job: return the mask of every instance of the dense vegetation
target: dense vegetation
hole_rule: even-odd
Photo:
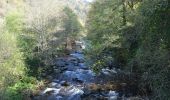
[[[71,9],[62,5],[56,6],[55,2],[44,1],[40,2],[43,3],[37,7],[34,6],[38,3],[37,2],[30,4],[26,1],[19,0],[15,0],[6,2],[6,0],[0,1],[1,9],[5,11],[1,17],[2,22],[0,26],[0,71],[1,69],[0,76],[0,100],[27,100],[40,89],[44,84],[46,77],[52,73],[52,69],[53,61],[55,57],[61,55],[63,52],[63,43],[67,41],[66,37],[67,38],[71,38],[77,36],[80,32],[82,27],[79,22],[77,17]]]
[[[87,51],[88,56],[92,62],[92,67],[95,71],[99,71],[101,68],[109,66],[111,68],[116,67],[131,73],[132,74],[136,74],[134,75],[138,78],[131,80],[136,82],[141,91],[147,95],[151,93],[152,94],[150,98],[154,100],[168,100],[170,97],[169,91],[170,93],[170,65],[169,61],[170,61],[169,55],[170,33],[170,1],[168,0],[96,0],[91,6],[86,26],[88,31],[87,37],[92,45],[88,48],[90,52]]]

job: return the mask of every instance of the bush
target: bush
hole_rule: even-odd
[[[23,26],[22,25],[22,17],[20,14],[20,13],[15,12],[12,12],[8,13],[5,19],[5,24],[2,28],[0,34],[0,71],[1,69],[0,76],[0,98],[3,100],[23,100],[23,96],[24,97],[30,94],[33,89],[35,89],[36,80],[35,78],[25,77],[27,76],[26,73],[27,70],[25,62],[25,56],[22,51],[21,53],[21,49],[22,48],[18,47],[18,37],[20,34]]]
[[[23,77],[25,78],[21,79],[21,81],[19,81],[14,85],[7,88],[4,95],[5,96],[4,100],[24,100],[29,99],[36,87],[37,81],[35,78],[31,77]]]

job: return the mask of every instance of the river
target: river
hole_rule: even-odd
[[[117,78],[120,71],[115,69],[109,70],[111,69],[102,69],[100,73],[98,74],[94,73],[86,64],[85,60],[84,59],[84,54],[80,52],[75,52],[68,55],[70,56],[57,58],[55,61],[54,71],[57,73],[53,79],[48,85],[35,99],[36,100],[131,100],[126,98],[127,96],[131,96],[134,94],[130,92],[125,90],[127,83],[121,82],[121,83],[116,81],[115,79]],[[134,100],[138,100],[138,99],[134,99]],[[143,100],[141,99],[139,99],[139,100]]]

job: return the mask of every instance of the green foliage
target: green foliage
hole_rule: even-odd
[[[26,96],[25,92],[28,93],[32,88],[32,90],[35,88],[33,88],[36,83],[36,79],[27,77],[26,79],[26,75],[27,69],[26,67],[25,58],[29,57],[30,49],[30,47],[33,45],[29,42],[34,42],[32,41],[26,42],[21,39],[19,39],[19,36],[21,36],[21,33],[23,29],[23,16],[21,12],[17,12],[13,11],[12,12],[8,12],[8,13],[5,17],[5,24],[2,28],[0,34],[0,70],[2,71],[0,74],[0,98],[3,100],[23,100],[23,97]],[[29,47],[28,47],[28,43],[29,45]]]
[[[18,11],[11,11],[10,13],[9,11],[5,18],[6,22],[6,27],[8,31],[14,33],[18,33],[22,31],[23,28],[23,24],[22,15],[23,17],[22,13],[21,13]]]
[[[143,84],[149,84],[151,89],[153,92],[153,99],[161,99],[165,100],[169,99],[169,90],[166,88],[169,88],[169,81],[170,83],[169,76],[169,33],[170,31],[168,27],[170,27],[169,20],[170,22],[170,16],[168,13],[170,9],[169,5],[168,0],[162,1],[163,0],[158,0],[150,1],[152,0],[146,1],[144,0],[141,5],[139,9],[141,18],[138,19],[137,24],[142,24],[142,28],[138,28],[140,33],[138,39],[139,45],[135,56],[132,61],[132,62],[136,62],[136,64],[130,64],[130,66],[135,67],[137,68],[132,69],[142,74],[142,79],[140,80],[144,81]]]
[[[42,61],[40,61],[40,58],[35,54],[38,52],[34,52],[34,50],[36,47],[36,42],[34,38],[30,36],[26,35],[21,35],[19,36],[18,37],[18,43],[17,41],[19,48],[20,46],[20,51],[23,52],[24,60],[27,70],[27,73],[28,75],[37,77],[39,76],[38,73],[38,69],[40,66],[41,64],[42,66]]]
[[[81,33],[80,32],[82,28],[82,27],[79,21],[78,22],[78,17],[76,15],[70,8],[66,7],[65,6],[64,10],[63,10],[66,16],[67,17],[63,19],[63,23],[64,23],[63,27],[65,28],[65,32],[64,32],[67,37],[75,37],[79,34],[77,33]]]
[[[96,44],[97,43],[102,44],[106,42],[106,43],[114,41],[118,34],[118,31],[121,27],[121,21],[122,23],[121,16],[121,10],[120,1],[118,0],[108,0],[106,1],[103,0],[99,1],[94,1],[96,2],[92,4],[92,7],[89,13],[88,19],[87,22],[88,33],[89,33],[87,38],[91,40],[92,42]],[[108,42],[108,38],[110,38],[109,40]]]
[[[63,34],[66,33],[67,37],[76,38],[80,32],[82,28],[77,16],[73,12],[70,8],[65,8],[62,13],[59,11],[60,7],[56,7],[56,5],[52,6],[47,4],[41,6],[41,12],[38,8],[38,13],[36,13],[36,7],[30,7],[33,11],[29,9],[28,13],[26,9],[29,5],[25,6],[24,2],[27,2],[22,0],[12,0],[7,2],[5,6],[10,6],[4,17],[4,25],[0,31],[0,70],[3,72],[0,72],[0,98],[3,100],[25,100],[30,99],[30,96],[35,89],[37,82],[37,78],[42,80],[42,73],[47,75],[51,74],[52,70],[53,61],[56,56],[63,52],[61,48],[64,42],[63,38]],[[65,30],[58,35],[58,29],[64,28]],[[61,19],[63,19],[63,25],[61,25]],[[4,3],[7,1],[2,1]]]
[[[19,81],[12,86],[9,87],[5,90],[4,97],[5,95],[4,100],[22,100],[29,99],[31,94],[32,94],[34,90],[36,87],[37,82],[35,78],[29,77],[24,77],[24,78],[20,80],[22,81]]]
[[[1,58],[0,68],[2,72],[0,74],[0,81],[4,83],[3,84],[7,86],[16,81],[17,81],[20,76],[24,75],[25,69],[25,65],[23,61],[23,56],[22,54],[17,47],[16,43],[16,39],[15,35],[14,35],[7,33],[2,33],[1,36],[2,36],[1,39],[1,47],[0,45],[1,51],[1,56],[0,60]],[[9,40],[10,38],[10,42]]]
[[[114,0],[102,0],[100,1],[95,1],[92,5],[88,18],[87,24],[88,32],[88,38],[91,42],[92,46],[88,54],[89,57],[94,60],[93,67],[96,71],[104,67],[109,66],[104,58],[111,56],[113,60],[109,60],[114,64],[122,66],[121,68],[125,70],[125,69],[135,74],[140,75],[137,79],[140,83],[139,86],[141,89],[147,86],[152,92],[151,99],[156,100],[169,100],[170,76],[170,65],[169,61],[170,61],[169,55],[170,45],[170,12],[169,14],[170,8],[170,4],[169,0],[130,0],[124,1],[125,7],[122,11],[122,4],[121,0],[120,1]],[[117,35],[118,39],[114,39],[111,37],[116,37]],[[124,20],[127,24],[122,24]],[[110,51],[111,53],[107,52]]]
[[[109,61],[120,67],[121,65],[125,65],[126,61],[125,60],[127,54],[123,51],[126,51],[126,49],[121,47],[122,43],[121,44],[122,34],[122,28],[123,30],[125,26],[121,26],[124,24],[124,19],[122,16],[125,14],[126,14],[126,23],[130,23],[131,20],[128,14],[127,13],[124,13],[124,2],[123,2],[120,0],[102,0],[100,1],[98,0],[93,3],[88,16],[87,24],[86,24],[88,32],[87,39],[90,40],[92,46],[90,50],[89,48],[89,53],[88,57],[89,57],[92,59],[98,58],[104,60],[106,60],[102,57],[106,55],[106,56],[110,55],[113,60]],[[102,67],[108,66],[108,64],[106,63],[104,64],[106,65]],[[132,11],[127,9],[126,11]],[[112,68],[114,66],[113,64]],[[105,61],[104,62],[108,62],[106,61]]]

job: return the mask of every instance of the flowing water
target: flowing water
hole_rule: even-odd
[[[116,70],[102,69],[102,70],[99,74],[95,74],[92,70],[90,70],[84,61],[84,55],[81,53],[71,53],[70,56],[61,58],[58,58],[56,61],[56,66],[58,67],[54,67],[55,72],[56,71],[60,71],[57,69],[63,70],[59,73],[61,74],[56,74],[56,75],[50,84],[48,84],[48,87],[40,93],[40,96],[36,97],[35,100],[122,100],[123,95],[122,94],[123,90],[124,91],[122,87],[127,85],[125,84],[127,83],[116,84],[116,82],[114,80],[118,73]]]

